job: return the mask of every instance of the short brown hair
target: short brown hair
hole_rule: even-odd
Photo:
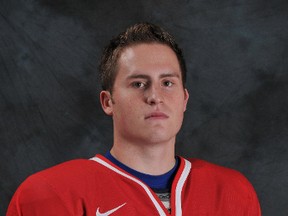
[[[170,47],[175,53],[177,57],[181,70],[183,87],[185,86],[186,80],[186,66],[184,58],[182,54],[182,50],[178,46],[173,36],[166,31],[162,28],[153,24],[149,23],[139,23],[129,27],[126,31],[121,33],[116,37],[112,39],[108,45],[104,50],[100,63],[99,67],[102,89],[112,92],[115,80],[117,73],[117,65],[119,57],[124,49],[130,46],[143,43],[158,43],[166,45]]]

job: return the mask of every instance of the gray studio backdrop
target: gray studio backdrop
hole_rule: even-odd
[[[212,0],[180,1],[164,0],[158,1],[144,0],[140,1],[128,0],[118,1],[98,0],[0,0],[0,7],[0,161],[0,215],[4,215],[12,195],[21,182],[31,174],[64,161],[76,158],[88,158],[97,153],[105,153],[112,145],[112,123],[110,118],[105,116],[100,106],[98,96],[100,88],[97,82],[97,67],[101,51],[110,38],[129,25],[141,21],[149,21],[163,26],[174,34],[184,51],[189,72],[187,85],[190,93],[190,99],[183,127],[177,139],[177,153],[189,157],[196,157],[236,169],[244,173],[254,186],[259,196],[264,216],[281,216],[288,215],[288,95],[288,0],[248,0],[216,1]]]

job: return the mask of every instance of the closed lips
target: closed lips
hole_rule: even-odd
[[[145,115],[145,119],[158,118],[163,118],[164,119],[169,117],[164,113],[160,112],[154,112],[152,113],[151,113],[146,116]]]

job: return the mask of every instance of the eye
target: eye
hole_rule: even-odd
[[[146,83],[137,81],[138,82],[133,82],[132,85],[134,88],[144,88],[146,85]]]
[[[171,87],[174,83],[170,81],[164,81],[163,84],[165,87]]]

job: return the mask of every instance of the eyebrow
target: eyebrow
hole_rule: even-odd
[[[150,76],[149,75],[141,74],[136,74],[128,76],[127,80],[128,79],[150,79]],[[160,77],[161,78],[171,77],[175,77],[180,79],[180,75],[176,73],[163,73],[165,74],[161,74]]]
[[[180,79],[180,75],[176,73],[164,73],[166,74],[161,74],[160,77],[161,78],[171,77],[175,77]]]

